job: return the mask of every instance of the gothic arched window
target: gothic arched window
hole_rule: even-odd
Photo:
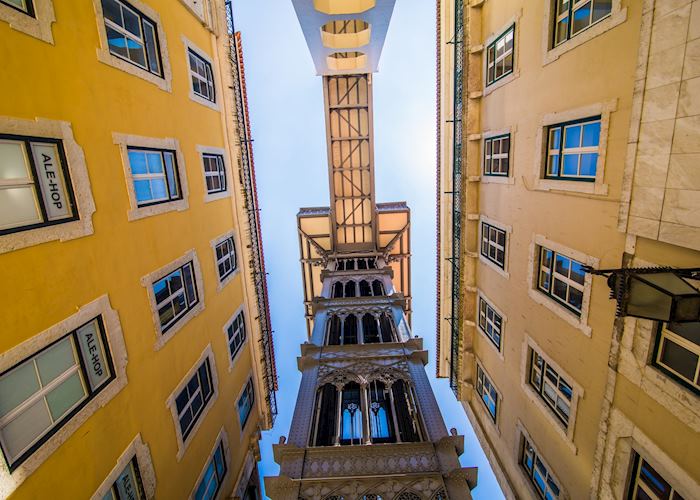
[[[337,433],[336,422],[338,398],[337,390],[335,386],[331,384],[326,384],[319,389],[317,394],[316,407],[316,425],[313,442],[315,446],[329,446],[334,445]]]
[[[373,296],[381,296],[385,295],[384,288],[382,282],[379,280],[373,280],[372,285]]]
[[[373,314],[367,313],[363,315],[362,320],[363,335],[364,343],[376,343],[380,342],[379,331],[377,320]]]
[[[368,268],[371,269],[376,269],[376,259],[374,258],[369,258],[368,261]]]
[[[327,345],[341,345],[341,322],[340,318],[336,315],[332,315],[328,322]]]
[[[397,342],[396,337],[394,333],[393,321],[388,313],[384,313],[380,317],[381,342]]]
[[[369,282],[365,280],[361,280],[359,283],[359,289],[361,298],[362,297],[367,297],[372,296],[372,289]]]
[[[413,395],[410,388],[403,380],[398,380],[391,386],[398,427],[399,437],[402,442],[413,442],[420,441],[419,425],[417,412],[415,408]]]
[[[358,344],[358,322],[357,317],[353,314],[351,314],[346,317],[344,321],[343,336],[343,344]]]
[[[367,259],[357,259],[357,266],[358,270],[363,270],[367,269]]]
[[[351,281],[346,282],[344,288],[345,293],[344,297],[355,297],[356,295],[356,282],[351,280]]]
[[[387,443],[396,441],[393,422],[392,408],[389,391],[383,383],[375,380],[368,387],[369,414],[371,439],[373,443]]]
[[[340,444],[344,445],[361,444],[363,435],[361,398],[360,397],[360,386],[354,382],[350,382],[344,386],[342,391],[341,414],[341,427]]]
[[[340,298],[344,296],[344,292],[343,283],[341,282],[335,282],[333,286],[333,290],[332,297],[335,298]]]
[[[339,260],[336,262],[336,266],[335,270],[337,271],[340,271],[345,270],[345,261],[343,260]]]

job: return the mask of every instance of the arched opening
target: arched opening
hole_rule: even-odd
[[[353,314],[351,314],[346,317],[344,321],[343,344],[358,344],[358,326],[357,317]]]
[[[343,297],[344,293],[343,283],[341,282],[335,282],[333,286],[333,290],[332,297],[335,298],[339,298]]]
[[[367,263],[366,259],[357,259],[358,270],[363,270],[367,269]]]
[[[348,270],[355,270],[355,263],[353,259],[346,259],[345,262],[345,269]]]
[[[384,287],[381,281],[379,280],[373,280],[372,285],[373,296],[381,296],[385,295]]]
[[[336,315],[332,315],[328,323],[327,341],[327,345],[340,345],[341,341],[341,319]]]
[[[363,435],[362,422],[362,411],[360,393],[360,386],[354,382],[350,382],[344,386],[342,392],[341,415],[341,426],[340,445],[346,445],[361,444]]]
[[[380,320],[381,342],[396,342],[396,336],[394,332],[394,327],[392,318],[390,317],[388,313],[384,313],[380,316]]]
[[[420,441],[420,431],[417,413],[413,396],[410,387],[402,380],[397,380],[391,387],[396,413],[396,417],[400,440],[403,442],[415,442]]]
[[[368,268],[371,269],[376,269],[376,259],[374,258],[369,258],[368,261]]]
[[[342,260],[338,260],[336,263],[336,271],[340,271],[345,270],[345,262]]]
[[[368,385],[369,396],[368,398],[369,404],[370,437],[373,443],[384,443],[395,442],[396,438],[394,428],[394,418],[392,414],[392,408],[389,392],[384,383],[375,380]]]
[[[367,313],[363,315],[362,320],[363,335],[364,343],[376,343],[380,342],[379,331],[377,320],[373,314]]]
[[[336,421],[338,410],[337,406],[338,402],[338,396],[336,387],[331,384],[326,384],[317,391],[316,412],[316,425],[314,431],[314,438],[312,442],[316,446],[330,446],[335,444],[335,439],[337,434]]]
[[[351,280],[351,281],[346,282],[344,288],[345,293],[344,297],[355,297],[356,295],[356,282]]]
[[[361,280],[359,283],[359,289],[361,298],[362,297],[367,297],[372,296],[372,289],[370,286],[369,282],[365,280]]]

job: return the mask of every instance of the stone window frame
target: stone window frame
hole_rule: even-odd
[[[544,191],[571,192],[591,194],[601,196],[608,196],[609,185],[605,183],[605,168],[611,113],[617,111],[617,98],[609,101],[597,103],[573,109],[545,114],[540,120],[535,140],[535,160],[533,166],[533,190]],[[582,119],[600,115],[600,139],[598,149],[598,158],[596,166],[596,174],[594,182],[580,182],[565,180],[545,179],[545,173],[548,141],[547,132],[549,126]]]
[[[239,252],[241,244],[237,237],[237,233],[233,228],[231,230],[211,240],[210,241],[210,246],[212,250],[212,257],[214,264],[214,271],[217,278],[217,292],[219,292],[241,272],[241,256]],[[228,238],[232,238],[234,243],[234,250],[236,254],[236,260],[237,266],[231,273],[222,280],[219,279],[216,256],[216,247]]]
[[[514,80],[520,76],[520,59],[519,55],[520,43],[520,20],[522,16],[522,8],[515,15],[510,18],[496,30],[489,34],[482,46],[482,89],[483,87],[482,97],[485,97]],[[513,71],[509,74],[492,83],[487,86],[488,57],[487,55],[488,47],[502,35],[512,27],[510,26],[515,26],[514,31],[513,64]]]
[[[223,477],[218,491],[214,498],[217,499],[222,496],[223,484],[228,481],[232,468],[231,453],[230,451],[228,435],[224,426],[222,426],[213,443],[215,443],[210,452],[205,459],[203,467],[199,475],[194,483],[194,486],[188,498],[193,500],[200,483],[204,478],[208,466],[219,446],[223,444],[223,457],[226,463],[226,471]]]
[[[19,11],[5,4],[0,3],[0,20],[8,23],[10,28],[28,35],[50,44],[54,44],[52,29],[52,25],[56,20],[53,5],[53,0],[33,0],[34,17]]]
[[[482,413],[482,416],[492,424],[497,435],[501,435],[500,427],[501,421],[503,396],[501,391],[494,382],[491,374],[486,370],[483,362],[475,355],[474,383],[473,388],[474,393],[480,400],[479,404],[475,405],[479,407],[478,413]],[[486,407],[480,394],[477,389],[477,372],[478,368],[482,371],[488,379],[491,384],[497,392],[496,415],[495,420]]]
[[[220,113],[221,109],[220,103],[222,99],[221,86],[221,82],[217,81],[218,72],[214,70],[217,67],[212,57],[205,51],[198,46],[184,35],[180,35],[184,48],[185,59],[190,100],[209,108]],[[211,101],[195,93],[193,88],[191,75],[192,71],[189,60],[189,51],[194,52],[197,56],[211,65],[215,101]]]
[[[691,492],[700,491],[700,484],[689,474],[684,470],[622,412],[618,408],[613,408],[608,425],[608,435],[602,452],[603,456],[599,465],[601,476],[599,496],[613,498],[625,498],[628,490],[633,460],[633,452],[640,454],[653,468],[675,487],[684,498],[692,498]]]
[[[505,128],[483,132],[481,136],[480,181],[481,184],[502,184],[513,185],[515,182],[515,177],[513,173],[514,161],[515,157],[514,152],[515,137],[517,130],[517,126],[513,125]],[[508,176],[484,175],[485,159],[485,140],[494,137],[508,135],[510,136],[510,147],[508,161]]]
[[[187,171],[184,156],[180,147],[179,140],[174,138],[157,138],[126,134],[116,132],[112,134],[114,144],[118,146],[121,156],[130,208],[127,212],[127,220],[132,221],[173,211],[182,211],[189,209],[189,191],[187,181]],[[162,149],[175,151],[175,156],[181,193],[181,198],[176,200],[143,206],[138,206],[128,154],[128,147]]]
[[[532,438],[530,434],[520,419],[517,419],[515,427],[515,435],[513,453],[515,464],[523,479],[532,494],[532,498],[542,498],[536,490],[529,477],[528,477],[520,460],[524,437],[530,443],[535,450],[538,456],[545,466],[550,474],[556,481],[560,488],[559,500],[568,500],[571,498],[565,485],[560,479],[548,462],[543,456],[540,451],[541,449]]]
[[[211,344],[209,342],[199,357],[173,390],[167,399],[165,405],[171,412],[177,443],[177,448],[176,461],[180,462],[206,418],[208,414],[218,399],[218,374],[216,368],[215,358]],[[176,403],[177,395],[183,390],[190,380],[200,367],[208,358],[210,368],[212,389],[213,393],[202,410],[195,423],[189,432],[187,438],[183,440]]]
[[[495,271],[506,279],[510,279],[509,266],[510,242],[512,235],[512,226],[504,224],[488,216],[481,214],[479,217],[479,226],[478,243],[479,247],[477,250],[479,258],[479,261]],[[482,255],[481,251],[482,239],[482,234],[483,222],[505,232],[506,234],[504,265],[502,268]]]
[[[205,193],[204,198],[205,203],[221,199],[232,197],[232,191],[233,177],[227,153],[224,148],[196,145],[196,150],[199,154],[199,159],[201,163],[204,154],[220,155],[223,159],[224,165],[224,170],[226,177],[226,190],[214,193],[207,193],[206,178],[203,162],[201,166],[203,183]]]
[[[191,320],[205,309],[204,300],[205,296],[202,271],[200,265],[195,249],[190,249],[182,256],[160,268],[155,270],[141,278],[141,284],[146,290],[154,324],[154,331],[156,338],[154,349],[156,351],[160,350],[179,331]],[[198,303],[193,306],[190,310],[177,321],[170,326],[165,333],[162,332],[156,299],[153,289],[154,283],[189,262],[192,262],[195,283],[198,293]]]
[[[556,315],[587,336],[591,337],[591,328],[588,324],[593,280],[591,274],[586,273],[584,281],[584,290],[581,310],[581,314],[577,315],[565,306],[556,301],[538,289],[539,263],[539,248],[544,247],[596,269],[601,261],[597,258],[548,239],[544,235],[533,234],[529,252],[528,271],[528,295],[532,300],[548,309]]]
[[[98,60],[105,64],[140,78],[153,84],[165,92],[172,92],[172,73],[169,58],[166,35],[163,24],[157,11],[152,8],[141,0],[127,0],[133,7],[151,19],[156,26],[163,77],[156,75],[114,55],[110,51],[107,37],[104,17],[101,0],[92,0],[96,16],[97,30],[100,44],[96,51]]]
[[[239,391],[234,399],[235,403],[235,412],[238,417],[236,422],[240,429],[240,439],[243,440],[245,430],[248,425],[253,419],[251,418],[253,413],[258,411],[258,407],[259,401],[262,396],[257,385],[257,380],[253,371],[251,369],[243,379],[244,381]],[[241,426],[238,404],[239,401],[246,391],[248,384],[252,385],[253,401],[246,419]]]
[[[75,202],[78,219],[71,221],[18,231],[0,236],[0,254],[56,240],[61,242],[79,238],[93,234],[94,230],[92,221],[92,217],[96,209],[84,153],[82,148],[75,140],[70,122],[38,118],[31,120],[0,116],[0,132],[10,134],[43,138],[58,139],[62,141]]]
[[[215,16],[210,0],[180,0],[180,3],[208,29],[217,36],[218,32],[215,21]],[[201,3],[203,9],[201,13],[198,10],[193,4]]]
[[[507,316],[503,313],[501,309],[495,306],[493,301],[484,293],[482,289],[478,288],[477,290],[476,311],[476,329],[486,338],[486,342],[496,353],[501,360],[505,361],[504,357],[505,349],[505,338],[504,334],[507,322]],[[481,328],[480,323],[480,300],[484,300],[495,312],[501,316],[500,348],[496,346]]]
[[[232,372],[234,366],[242,354],[249,341],[251,331],[248,316],[245,305],[243,302],[234,312],[228,320],[223,325],[222,329],[227,348],[227,357],[229,361],[229,365],[228,369],[229,373]],[[243,315],[243,323],[245,334],[245,338],[233,358],[231,357],[230,346],[228,335],[228,328],[241,312]]]
[[[542,30],[542,65],[545,66],[557,60],[564,54],[603,34],[624,22],[627,18],[627,8],[622,8],[622,0],[612,0],[612,7],[611,12],[608,16],[564,42],[555,47],[552,46],[554,31],[555,0],[544,0],[544,12]]]
[[[578,449],[574,442],[574,438],[579,400],[584,398],[584,388],[545,351],[529,334],[525,333],[522,347],[520,369],[520,383],[522,391],[532,405],[536,407],[544,415],[551,425],[550,426],[564,441],[573,454],[577,455]],[[559,375],[565,378],[572,388],[572,395],[568,425],[564,429],[563,424],[530,384],[530,367],[531,351],[534,351],[556,370]]]
[[[5,461],[0,459],[0,496],[8,495],[14,491],[34,472],[94,414],[109,403],[127,384],[126,368],[127,362],[127,353],[121,325],[117,311],[112,308],[108,295],[105,294],[84,305],[75,313],[0,355],[0,372],[4,372],[18,363],[32,356],[40,350],[78,328],[97,316],[102,318],[114,368],[114,379],[110,382],[52,436],[45,441],[36,451],[10,473]]]
[[[140,476],[146,498],[150,499],[155,495],[156,479],[153,463],[149,447],[143,440],[139,432],[121,455],[117,461],[114,467],[92,496],[90,500],[102,500],[122,472],[133,458],[136,457]]]

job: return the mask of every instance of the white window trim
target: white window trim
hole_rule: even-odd
[[[221,94],[220,83],[217,79],[216,65],[208,53],[200,48],[185,36],[181,35],[182,42],[184,47],[185,58],[187,71],[187,77],[189,89],[189,97],[192,101],[205,106],[215,111],[219,112],[221,108],[219,104],[222,98]],[[189,62],[189,51],[191,50],[198,56],[209,63],[211,65],[213,82],[215,95],[215,102],[212,102],[200,96],[194,92],[191,76],[192,69]]]
[[[54,44],[52,33],[52,23],[56,21],[53,6],[53,0],[34,0],[35,17],[20,12],[5,4],[0,4],[0,21],[7,22],[12,29],[26,34],[50,44]]]
[[[482,72],[482,85],[483,91],[482,98],[487,96],[496,90],[506,85],[520,76],[520,57],[519,53],[520,49],[520,19],[522,16],[522,9],[521,9],[498,29],[490,34],[483,43]],[[510,74],[487,86],[488,54],[488,46],[507,31],[514,24],[514,40],[513,63],[513,70]]]
[[[478,406],[480,410],[477,410],[481,417],[489,422],[499,437],[501,434],[500,425],[502,410],[502,394],[494,382],[492,376],[484,367],[484,365],[480,359],[475,356],[474,384],[473,389],[474,393],[479,399],[474,406]],[[477,367],[483,371],[497,392],[496,416],[494,421],[486,407],[477,388],[478,379],[477,372]]]
[[[485,293],[481,289],[477,289],[476,312],[476,327],[483,339],[485,343],[489,344],[492,349],[496,352],[501,361],[505,361],[504,357],[505,347],[505,340],[504,333],[506,328],[507,318],[505,314],[497,307],[495,306],[493,301],[487,297]],[[480,327],[480,300],[483,299],[494,311],[500,315],[502,319],[501,326],[501,331],[500,350]]]
[[[257,384],[257,379],[253,371],[251,369],[244,378],[244,382],[234,400],[236,416],[238,417],[236,422],[240,430],[239,436],[241,443],[244,439],[244,432],[246,428],[254,418],[252,417],[261,415],[258,406],[262,395]],[[253,387],[254,401],[247,419],[244,425],[241,426],[238,403],[242,395],[244,394],[248,381],[251,381]],[[253,415],[255,411],[257,415]]]
[[[214,272],[217,278],[217,290],[219,292],[241,272],[241,257],[240,253],[241,243],[237,237],[236,231],[232,229],[226,233],[210,241],[210,245],[212,249],[214,266]],[[234,244],[234,250],[236,253],[236,268],[229,276],[225,277],[223,281],[219,279],[217,262],[216,257],[216,246],[228,238],[233,238]]]
[[[155,352],[159,350],[186,324],[193,318],[199,314],[204,310],[204,288],[201,268],[195,250],[191,249],[182,256],[166,265],[148,274],[141,278],[141,283],[146,289],[154,323],[156,339],[154,347]],[[197,288],[198,299],[198,303],[179,319],[163,334],[159,316],[157,304],[153,288],[153,284],[173,271],[191,261],[192,263],[195,283]]]
[[[537,303],[545,307],[587,336],[591,337],[591,328],[588,324],[588,318],[590,306],[592,283],[592,276],[588,272],[585,276],[581,313],[579,317],[567,308],[538,289],[539,263],[539,247],[545,247],[581,263],[597,269],[599,263],[599,259],[552,241],[541,235],[533,234],[529,255],[528,270],[528,296]]]
[[[498,130],[490,130],[482,133],[481,140],[480,177],[480,184],[502,184],[513,185],[515,182],[515,176],[513,175],[515,143],[515,135],[517,131],[517,125],[512,125],[511,127]],[[485,139],[510,134],[509,167],[508,176],[502,176],[484,175],[485,161]]]
[[[211,7],[211,4],[209,0],[179,0],[191,14],[195,16],[198,20],[214,34],[219,35],[215,21],[215,15],[214,11]],[[202,4],[202,13],[198,12],[196,8],[192,4],[196,3]]]
[[[693,498],[695,492],[700,491],[700,483],[684,470],[623,413],[618,408],[613,408],[608,426],[608,436],[603,453],[602,459],[599,465],[601,474],[601,488],[598,498],[624,498],[629,484],[628,472],[630,468],[632,457],[632,450],[637,452],[685,498]]]
[[[494,270],[506,279],[509,279],[510,275],[508,271],[509,267],[510,247],[510,243],[512,230],[512,226],[503,224],[489,217],[482,214],[479,218],[479,232],[478,237],[479,247],[478,249],[479,261]],[[482,255],[481,251],[482,239],[482,223],[486,223],[506,232],[504,269],[500,267]]]
[[[194,499],[196,491],[205,474],[208,464],[213,458],[216,451],[221,443],[223,443],[223,449],[224,459],[226,462],[226,472],[223,478],[222,478],[220,487],[215,499],[220,498],[226,488],[224,486],[231,478],[232,463],[228,437],[225,427],[222,426],[215,440],[215,443],[210,453],[205,459],[203,467],[198,477],[195,482],[189,497],[190,500]]]
[[[115,466],[96,491],[92,496],[90,500],[102,500],[122,472],[136,455],[141,480],[146,498],[150,499],[154,497],[156,484],[156,478],[150,451],[149,447],[143,441],[139,432],[119,458]]]
[[[609,101],[560,112],[550,113],[542,116],[535,140],[536,152],[533,171],[533,190],[572,192],[592,194],[602,196],[608,196],[609,185],[604,183],[605,175],[605,167],[610,120],[610,113],[617,111],[617,98]],[[548,136],[546,130],[548,126],[570,121],[577,120],[597,115],[601,116],[600,136],[595,181],[591,182],[547,179],[543,178],[546,164],[546,156]]]
[[[627,8],[621,8],[622,0],[612,0],[612,7],[610,15],[606,18],[591,26],[568,40],[553,48],[552,47],[554,24],[554,5],[552,0],[544,0],[544,11],[542,31],[542,40],[543,66],[555,61],[564,54],[619,25],[627,19]]]
[[[527,475],[520,460],[521,454],[522,438],[524,437],[534,448],[538,456],[544,464],[550,474],[556,481],[560,488],[560,493],[559,500],[568,500],[570,496],[564,484],[557,475],[554,470],[540,452],[540,448],[527,430],[519,418],[515,426],[516,435],[514,441],[514,458],[516,466],[520,472],[520,476],[531,492],[533,498],[537,499],[541,498]]]
[[[97,48],[97,59],[103,63],[152,83],[162,90],[172,93],[172,73],[168,53],[166,35],[158,12],[140,0],[128,0],[132,6],[152,20],[156,26],[160,52],[161,65],[163,77],[156,75],[145,69],[139,67],[112,54],[109,49],[101,0],[93,0],[96,17],[98,34],[101,46]]]
[[[233,178],[228,157],[225,149],[221,148],[198,145],[197,144],[196,149],[199,154],[199,158],[201,166],[204,192],[204,201],[208,202],[230,197],[232,192],[231,186],[232,184]],[[224,164],[224,169],[226,177],[226,190],[221,192],[211,194],[207,192],[206,181],[202,156],[204,154],[212,154],[222,156]]]
[[[18,363],[29,358],[45,347],[99,315],[102,317],[116,377],[109,383],[75,415],[47,440],[28,458],[11,473],[10,473],[4,460],[0,460],[0,497],[6,498],[21,485],[23,481],[35,471],[65,442],[78,430],[87,419],[111,401],[127,384],[126,370],[127,354],[118,313],[112,308],[107,295],[103,295],[82,306],[76,313],[7,351],[0,354],[0,372],[4,372]]]
[[[130,206],[127,215],[128,220],[132,221],[172,211],[182,211],[189,208],[188,201],[189,194],[184,156],[181,151],[179,141],[173,138],[155,138],[117,133],[113,133],[113,143],[119,146],[125,177]],[[174,150],[182,198],[177,200],[139,207],[137,202],[128,154],[128,147],[141,147]]]
[[[172,392],[166,401],[166,407],[170,409],[172,415],[178,450],[176,457],[177,462],[180,462],[192,441],[205,420],[209,412],[218,398],[218,376],[216,368],[214,356],[211,344],[208,344],[200,356],[194,363],[191,368]],[[185,387],[189,381],[206,359],[209,359],[211,375],[212,395],[189,433],[187,439],[183,440],[178,415],[176,403],[176,397]]]
[[[577,381],[557,364],[529,335],[525,332],[522,349],[520,372],[521,387],[528,400],[542,412],[551,423],[551,428],[562,438],[573,454],[577,455],[577,448],[574,442],[574,437],[578,405],[579,401],[584,395],[584,389]],[[542,400],[542,396],[530,385],[530,350],[535,351],[572,386],[572,394],[568,426],[564,429],[562,423],[554,414],[552,409]]]
[[[250,328],[248,316],[245,309],[245,303],[242,303],[239,307],[227,321],[223,327],[224,338],[226,342],[227,352],[227,356],[229,360],[229,365],[228,369],[229,373],[232,371],[235,364],[247,346],[250,335]],[[243,313],[243,319],[246,337],[240,347],[238,351],[232,359],[231,356],[227,331],[229,327],[240,313]]]
[[[256,461],[251,450],[246,455],[242,466],[240,470],[234,486],[232,495],[233,497],[244,498],[246,488],[254,471],[256,470]]]
[[[90,235],[94,232],[93,228],[92,217],[95,211],[95,203],[93,198],[89,176],[83,151],[74,138],[72,128],[69,122],[37,118],[33,120],[25,120],[16,118],[0,116],[0,132],[11,134],[58,139],[62,140],[72,187],[74,193],[78,220],[16,232],[0,236],[0,254],[55,240],[66,241]]]

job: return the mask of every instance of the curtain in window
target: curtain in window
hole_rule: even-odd
[[[360,396],[360,387],[357,383],[351,382],[344,387],[342,392],[341,435],[340,444],[361,444],[362,440],[362,412]]]
[[[392,386],[392,391],[395,405],[399,435],[402,442],[414,442],[419,441],[419,436],[417,430],[417,423],[414,419],[410,407],[409,395],[407,394],[408,386],[401,380],[397,380]]]
[[[370,429],[372,442],[377,443],[396,442],[393,426],[393,419],[391,411],[391,405],[389,393],[384,384],[380,382],[374,381],[368,386],[369,396],[369,411]]]
[[[317,402],[317,407],[320,405],[317,416],[316,446],[330,446],[334,444],[336,433],[337,405],[337,388],[331,384],[325,384],[319,391]]]

